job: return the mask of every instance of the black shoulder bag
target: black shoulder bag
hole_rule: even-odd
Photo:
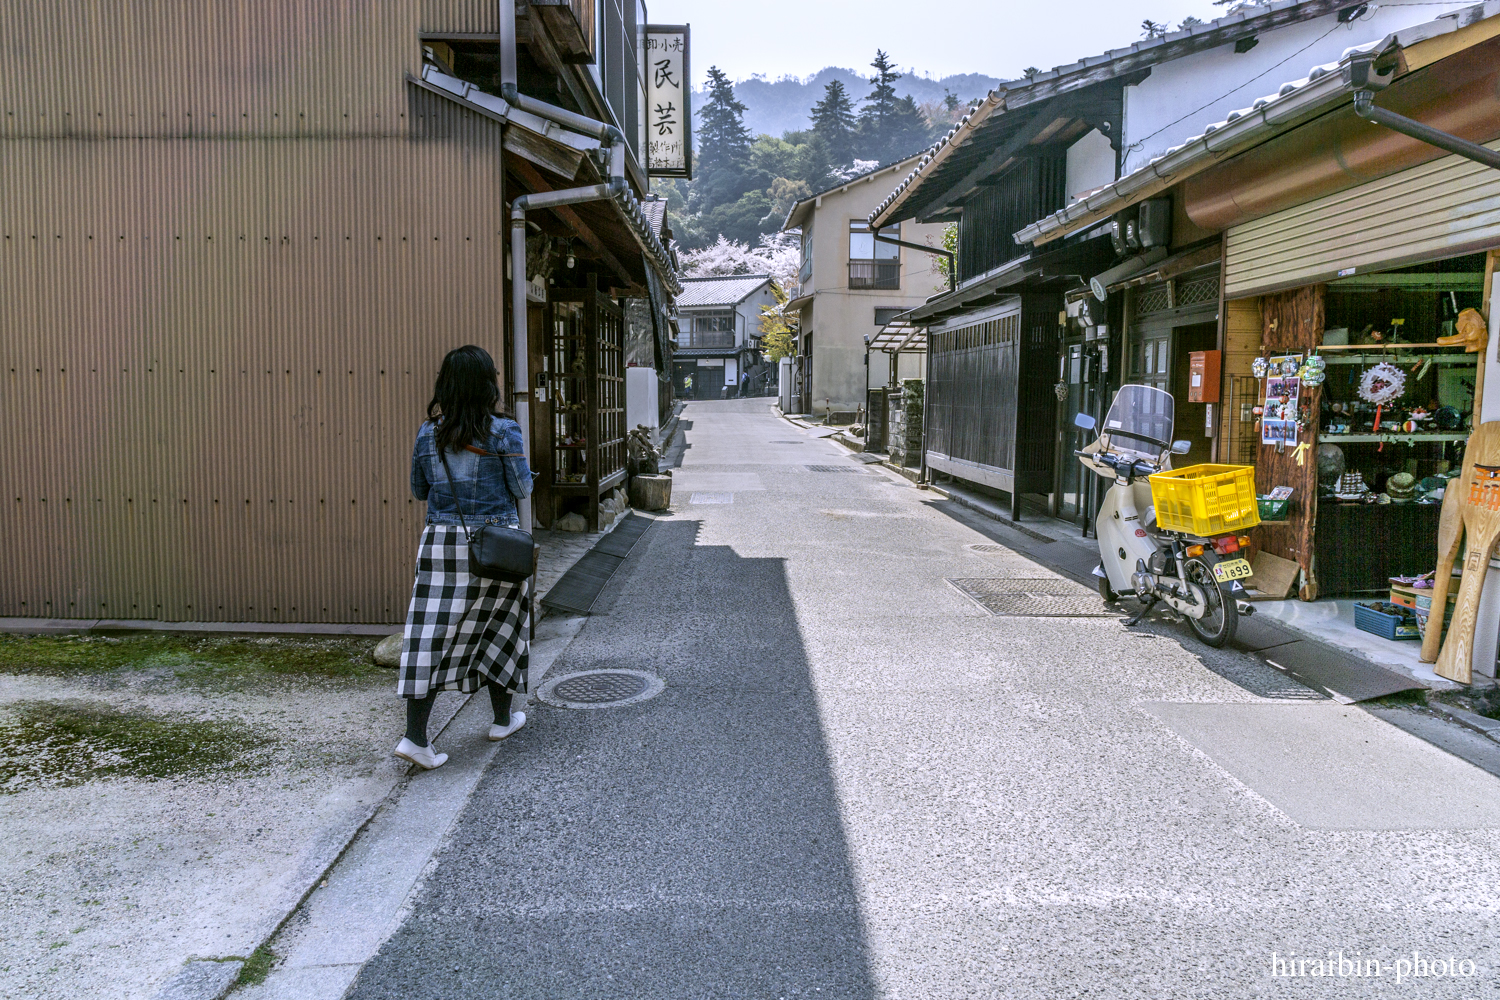
[[[533,541],[531,534],[519,528],[489,524],[483,525],[474,533],[468,529],[446,459],[446,453],[440,450],[439,455],[464,530],[468,539],[470,572],[479,577],[518,584],[532,576],[534,564]],[[484,456],[492,454],[468,445],[468,449]]]

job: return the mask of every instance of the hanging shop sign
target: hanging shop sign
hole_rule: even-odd
[[[646,171],[648,176],[691,178],[692,144],[690,102],[689,25],[646,25],[643,51],[646,104],[644,117],[646,122]]]

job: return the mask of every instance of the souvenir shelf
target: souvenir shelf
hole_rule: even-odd
[[[625,481],[624,350],[624,312],[596,289],[592,277],[587,289],[552,289],[548,299],[550,342],[546,361],[551,419],[551,493],[558,498],[582,496],[589,498],[583,513],[590,531],[598,531],[598,505],[602,497]]]

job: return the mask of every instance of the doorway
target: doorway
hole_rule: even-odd
[[[1216,322],[1207,322],[1172,328],[1172,355],[1168,388],[1175,401],[1174,439],[1191,441],[1192,448],[1186,455],[1175,457],[1172,464],[1178,468],[1207,463],[1212,460],[1213,435],[1207,421],[1210,404],[1189,402],[1190,353],[1215,350],[1218,342],[1218,327]]]

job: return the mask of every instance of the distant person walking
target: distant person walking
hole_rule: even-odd
[[[523,452],[520,426],[503,412],[496,367],[487,351],[472,345],[450,351],[443,361],[427,414],[415,441],[411,471],[412,496],[427,503],[426,526],[420,539],[415,579],[405,628],[397,693],[407,700],[407,730],[394,754],[431,770],[448,759],[429,743],[427,725],[438,690],[473,692],[487,687],[495,716],[488,738],[503,740],[525,724],[524,712],[510,712],[512,694],[526,691],[529,649],[526,634],[530,608],[529,582],[514,584],[472,575],[460,508],[471,529],[483,524],[519,525],[517,501],[531,495],[533,476]]]
[[[749,395],[750,376],[746,373],[742,373],[740,378],[739,397],[744,398]]]

